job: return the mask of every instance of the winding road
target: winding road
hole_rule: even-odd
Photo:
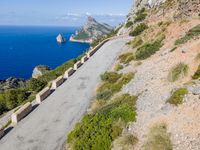
[[[0,140],[0,150],[60,150],[63,146],[66,139],[66,135],[80,119],[87,109],[93,96],[94,96],[95,88],[100,80],[99,76],[104,72],[109,69],[115,60],[118,54],[123,48],[129,37],[125,37],[110,41],[104,44],[84,65],[79,68],[77,72],[66,81],[54,92],[40,105],[31,113],[18,124],[5,136]]]

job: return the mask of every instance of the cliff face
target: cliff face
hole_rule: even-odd
[[[72,41],[83,42],[90,43],[94,40],[103,36],[111,32],[112,31],[112,27],[107,24],[102,24],[98,22],[93,18],[92,17],[88,17],[88,19],[85,25],[78,31],[77,31],[75,35],[72,35],[71,40]]]

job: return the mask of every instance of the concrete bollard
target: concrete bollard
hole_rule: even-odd
[[[82,65],[81,61],[79,61],[75,63],[74,66],[74,70],[76,70]]]
[[[65,72],[64,77],[66,79],[70,77],[75,71],[72,67],[70,68]]]
[[[63,76],[59,76],[57,79],[52,82],[52,89],[57,89],[64,81],[64,80]]]
[[[4,135],[4,129],[1,125],[0,128],[0,140]]]
[[[83,58],[82,56],[81,62],[82,64],[85,63],[88,59],[87,55],[86,57],[85,55]]]
[[[49,87],[44,88],[41,92],[39,92],[36,96],[36,102],[40,104],[40,103],[46,99],[51,93],[51,91]]]
[[[18,110],[11,115],[11,119],[12,123],[16,124],[17,123],[24,118],[27,114],[31,112],[32,108],[32,104],[29,102],[24,105]]]

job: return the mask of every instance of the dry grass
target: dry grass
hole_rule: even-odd
[[[147,140],[144,146],[144,150],[172,150],[172,143],[170,139],[170,135],[171,134],[167,133],[167,128],[165,124],[158,124],[160,125],[155,125],[155,126],[151,128],[147,138]]]

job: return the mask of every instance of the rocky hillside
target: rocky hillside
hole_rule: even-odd
[[[72,41],[82,42],[91,43],[95,40],[104,36],[112,31],[112,27],[107,24],[102,24],[98,22],[93,18],[92,17],[88,17],[88,19],[86,23],[80,30],[75,33],[75,35],[72,35],[70,39]]]
[[[90,112],[70,135],[69,143],[71,147],[76,147],[81,140],[91,145],[88,146],[95,147],[100,143],[104,143],[105,149],[121,150],[125,149],[132,150],[200,150],[200,129],[199,125],[200,119],[200,27],[200,0],[193,0],[136,0],[135,4],[130,12],[124,25],[119,31],[118,35],[128,35],[133,38],[127,43],[111,70],[101,76],[102,83],[97,88],[95,99],[91,105]],[[84,129],[92,129],[91,125],[98,131],[85,131],[83,135],[84,139],[79,138],[79,131],[84,131]],[[78,143],[74,143],[77,139]]]

